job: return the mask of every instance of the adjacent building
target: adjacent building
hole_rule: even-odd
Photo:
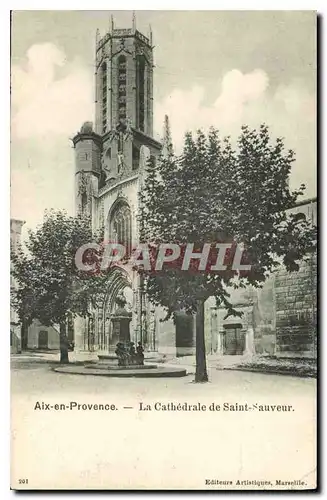
[[[21,352],[21,326],[18,315],[16,311],[13,307],[11,302],[10,307],[10,348],[12,353],[17,353]],[[25,223],[25,221],[14,219],[10,219],[10,245],[11,251],[15,252],[19,246],[21,241],[21,236],[22,228]],[[15,288],[16,284],[15,280],[11,273],[10,278],[10,288],[12,292]]]
[[[316,357],[316,326],[317,304],[317,254],[307,255],[306,260],[301,263],[299,271],[290,273],[282,266],[272,274],[261,289],[248,288],[236,290],[230,290],[232,303],[237,310],[243,313],[242,317],[229,317],[225,319],[227,311],[222,308],[216,308],[214,299],[209,299],[206,304],[206,343],[208,352],[224,355],[249,354],[275,355],[282,357]],[[317,225],[317,199],[311,199],[298,203],[291,212],[300,212],[305,214],[312,224]]]
[[[33,350],[35,349],[40,350],[59,349],[59,332],[55,327],[42,325],[38,320],[34,320],[27,328],[23,328],[17,313],[11,302],[10,309],[10,345],[11,353],[14,354],[21,353],[22,350],[28,349]],[[22,228],[25,223],[25,221],[14,219],[10,219],[10,239],[11,251],[15,252],[21,243],[21,238]],[[11,273],[10,280],[11,291],[15,289],[17,285],[14,278]]]

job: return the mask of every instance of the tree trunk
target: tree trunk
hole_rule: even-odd
[[[23,320],[21,326],[21,349],[22,351],[27,349],[28,345],[28,325],[27,321]]]
[[[208,378],[206,362],[205,342],[204,329],[204,300],[197,300],[196,327],[196,367],[195,382],[208,382]]]
[[[68,339],[66,333],[66,321],[64,321],[60,323],[60,363],[64,364],[68,364],[69,362],[68,349],[68,343],[69,345]]]

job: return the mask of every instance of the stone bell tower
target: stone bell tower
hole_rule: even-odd
[[[108,32],[101,37],[98,29],[96,35],[95,60],[95,124],[86,121],[72,140],[75,148],[75,205],[77,213],[83,212],[89,215],[95,224],[98,205],[96,199],[100,200],[102,188],[113,188],[129,177],[139,175],[142,146],[148,148],[150,155],[157,157],[161,149],[161,144],[153,138],[153,46],[151,27],[147,37],[136,29],[135,15],[133,13],[132,28],[116,29],[112,16]]]
[[[152,35],[151,28],[147,37],[136,29],[135,15],[133,13],[132,27],[125,29],[116,29],[112,17],[110,29],[107,34],[101,38],[97,30],[96,39],[95,102],[95,133],[102,138],[102,158],[101,167],[105,174],[105,178],[100,180],[100,184],[107,183],[113,184],[119,179],[137,172],[140,161],[140,150],[142,145],[146,146],[159,152],[161,146],[152,138],[153,134],[153,56]]]
[[[143,184],[147,159],[151,157],[155,161],[163,147],[153,136],[153,45],[151,28],[146,36],[137,30],[134,13],[130,27],[117,28],[111,18],[108,31],[101,36],[97,29],[95,44],[95,114],[94,125],[90,122],[85,122],[78,133],[72,139],[75,150],[75,200],[76,212],[91,216],[93,230],[102,230],[104,241],[116,241],[123,244],[130,250],[139,238],[138,216],[140,208],[140,194]],[[110,322],[116,306],[115,298],[127,288],[131,291],[131,338],[134,342],[141,340],[144,345],[155,345],[155,326],[150,330],[147,310],[149,309],[140,285],[140,278],[134,270],[129,273],[117,270],[109,274],[104,301],[97,311],[90,311],[94,316],[92,329],[81,317],[80,323],[75,330],[75,349],[91,349],[92,344],[101,351],[116,350],[113,338],[114,325]]]
[[[98,192],[98,186],[101,173],[100,171],[102,143],[101,137],[94,133],[92,122],[85,122],[79,131],[72,140],[75,148],[75,211],[87,215],[92,218],[94,215],[94,199]]]

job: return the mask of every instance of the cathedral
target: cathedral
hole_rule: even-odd
[[[117,29],[112,18],[109,32],[101,38],[97,30],[95,61],[95,123],[85,122],[73,140],[75,150],[75,201],[76,213],[84,212],[91,217],[93,230],[103,230],[105,242],[123,242],[128,251],[138,240],[138,208],[146,161],[150,156],[155,161],[168,137],[159,142],[153,137],[153,45],[151,27],[147,37],[136,29],[136,21],[133,15],[132,28]],[[176,353],[175,326],[172,321],[160,322],[165,313],[151,306],[142,292],[136,271],[129,273],[117,268],[109,276],[102,306],[86,319],[78,318],[75,324],[75,351],[113,352],[111,317],[115,309],[117,296],[123,294],[132,317],[131,326],[132,341],[142,341],[146,350]],[[191,349],[193,344],[193,327],[189,342]]]
[[[138,241],[138,212],[146,162],[150,156],[155,161],[171,144],[167,119],[162,140],[158,142],[153,135],[153,76],[154,68],[152,31],[146,36],[136,29],[135,15],[130,29],[117,29],[112,18],[110,30],[102,38],[97,31],[95,57],[95,124],[86,121],[72,140],[75,148],[75,199],[76,213],[85,213],[91,218],[93,230],[103,230],[105,242],[121,242],[130,250]],[[268,279],[261,291],[249,287],[244,290],[232,291],[231,300],[243,314],[242,318],[225,318],[226,312],[221,308],[217,308],[213,300],[208,299],[205,309],[205,331],[207,352],[221,355],[252,354],[316,357],[316,260],[314,254],[310,260],[301,264],[300,271],[291,275],[282,268]],[[135,271],[129,272],[116,268],[109,275],[102,303],[98,309],[91,311],[88,318],[76,318],[74,326],[75,353],[103,353],[114,352],[116,342],[113,335],[111,318],[116,308],[116,298],[124,294],[131,317],[131,340],[136,343],[140,341],[148,353],[156,351],[169,356],[195,354],[195,325],[194,317],[179,313],[174,320],[161,321],[165,316],[165,312],[148,301],[142,289],[139,277]],[[315,198],[297,204],[293,210],[303,212],[315,224],[317,210]]]

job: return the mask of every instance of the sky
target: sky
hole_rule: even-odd
[[[185,131],[216,126],[222,133],[236,139],[243,123],[257,128],[264,121],[270,128],[272,137],[284,137],[286,146],[295,151],[296,157],[291,176],[291,187],[296,188],[302,183],[307,185],[306,197],[314,197],[316,193],[316,19],[314,11],[136,11],[137,28],[146,35],[151,24],[153,36],[155,64],[154,83],[154,126],[157,139],[162,135],[164,114],[169,116],[175,150],[180,151]],[[74,150],[70,140],[84,122],[94,118],[94,70],[95,32],[98,27],[103,36],[107,31],[113,14],[116,28],[129,28],[132,23],[132,11],[14,11],[12,17],[11,63],[11,217],[26,221],[25,228],[34,228],[41,220],[46,208],[64,208],[70,213],[74,213]]]

